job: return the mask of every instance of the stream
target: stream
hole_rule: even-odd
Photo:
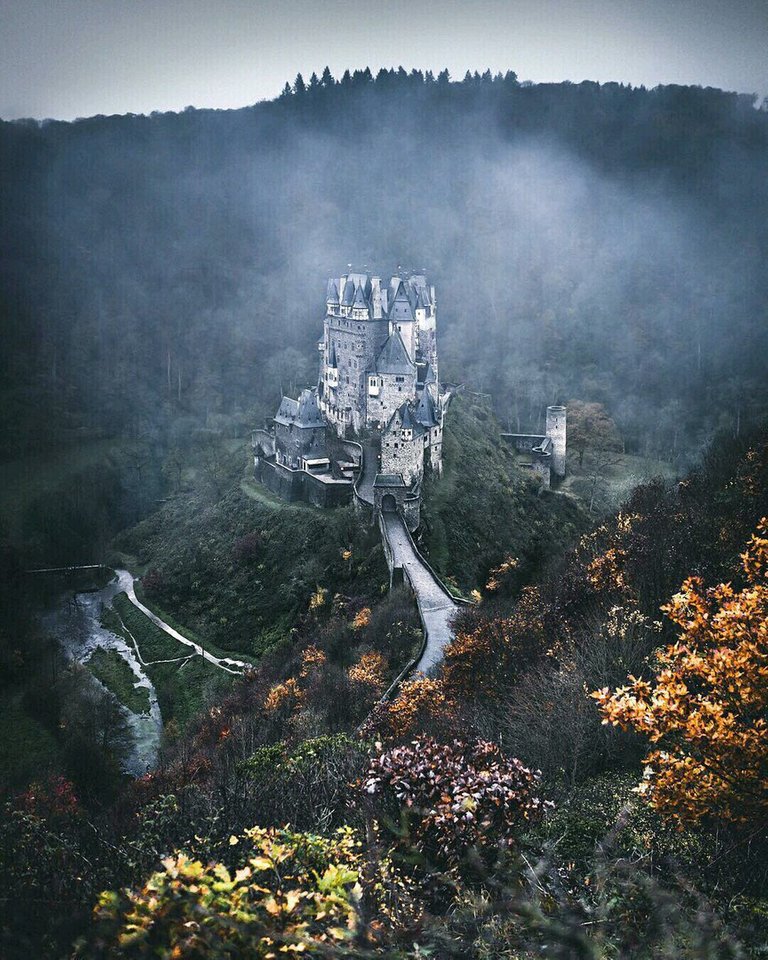
[[[68,594],[60,599],[53,610],[44,616],[43,623],[60,644],[67,658],[84,665],[97,647],[117,652],[129,665],[135,677],[135,686],[148,689],[150,706],[148,713],[136,714],[121,705],[133,733],[133,746],[124,764],[124,771],[134,776],[141,776],[154,766],[158,752],[162,727],[162,720],[155,689],[136,655],[135,649],[123,639],[103,627],[100,621],[101,609],[111,605],[114,596],[125,590],[116,575],[109,584],[95,592]]]

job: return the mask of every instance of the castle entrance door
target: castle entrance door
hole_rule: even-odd
[[[382,500],[382,511],[389,513],[396,512],[397,504],[395,497],[391,494],[385,494]]]

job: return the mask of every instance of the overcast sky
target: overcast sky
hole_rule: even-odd
[[[515,70],[520,78],[541,81],[615,80],[651,86],[661,83],[697,84],[765,95],[768,91],[768,0],[438,0],[171,0],[0,0],[0,118],[31,116],[69,119],[80,116],[200,107],[238,107],[278,95],[284,83],[301,71],[306,77],[328,64],[336,77],[348,68],[399,66],[438,70],[446,66],[457,79],[469,69]]]

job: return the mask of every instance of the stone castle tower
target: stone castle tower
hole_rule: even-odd
[[[429,389],[436,404],[438,399],[438,363],[436,339],[436,290],[421,274],[405,278],[394,276],[386,283],[379,277],[356,272],[328,280],[323,337],[318,344],[321,356],[318,395],[319,409],[342,437],[349,429],[357,431],[365,427],[386,427],[396,410],[408,399],[418,404],[423,390]]]
[[[550,438],[552,444],[551,471],[557,478],[564,479],[566,472],[566,406],[551,405],[547,407],[546,416],[546,436]]]

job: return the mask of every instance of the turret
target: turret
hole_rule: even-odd
[[[383,310],[381,284],[381,278],[377,277],[371,277],[371,297],[372,315],[373,319],[382,319],[383,315]]]
[[[546,416],[546,436],[552,440],[552,452],[551,469],[553,474],[559,478],[565,477],[566,471],[566,406],[551,405],[547,407]]]

